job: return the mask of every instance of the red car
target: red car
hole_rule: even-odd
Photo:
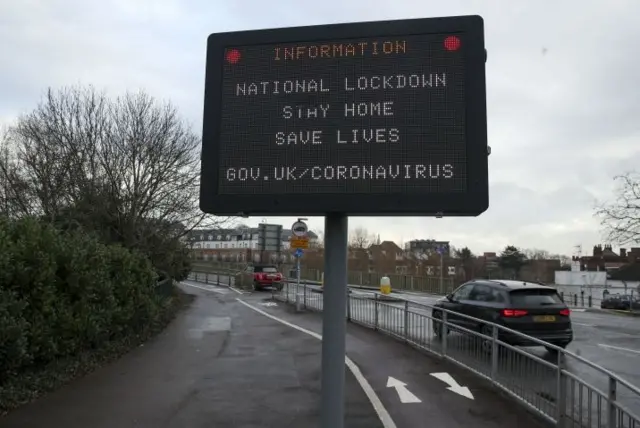
[[[279,291],[283,289],[284,278],[275,265],[254,265],[246,268],[241,274],[244,278],[241,279],[243,284],[248,284],[250,280],[255,291],[260,291],[266,288],[275,288]]]

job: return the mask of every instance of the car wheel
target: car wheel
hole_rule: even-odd
[[[254,281],[253,286],[254,291],[261,291],[262,289],[260,285],[256,282],[255,283]]]

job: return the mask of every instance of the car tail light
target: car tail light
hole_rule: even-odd
[[[568,309],[563,309],[560,311],[560,315],[565,316],[570,316],[570,309],[566,308]]]
[[[525,310],[511,309],[503,309],[502,312],[502,316],[505,317],[518,317],[525,316],[529,313]]]

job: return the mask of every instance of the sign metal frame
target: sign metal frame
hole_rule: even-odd
[[[203,212],[219,215],[268,215],[291,216],[336,213],[359,216],[407,216],[411,215],[436,216],[477,216],[489,207],[487,127],[484,28],[483,18],[474,15],[449,17],[367,22],[219,33],[211,34],[208,38],[201,162],[200,207]],[[220,167],[219,160],[219,135],[221,127],[223,67],[225,51],[230,48],[252,45],[305,43],[313,41],[402,36],[450,33],[464,33],[466,120],[466,157],[467,181],[466,192],[455,193],[433,192],[381,194],[377,193],[356,193],[254,194],[219,194]],[[372,73],[376,70],[372,61]]]

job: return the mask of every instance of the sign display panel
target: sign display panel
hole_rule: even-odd
[[[359,215],[402,214],[477,215],[488,207],[488,191],[483,27],[481,17],[446,18],[350,24],[215,34],[209,37],[202,160],[201,207],[205,212],[259,214],[319,214],[337,212]]]

